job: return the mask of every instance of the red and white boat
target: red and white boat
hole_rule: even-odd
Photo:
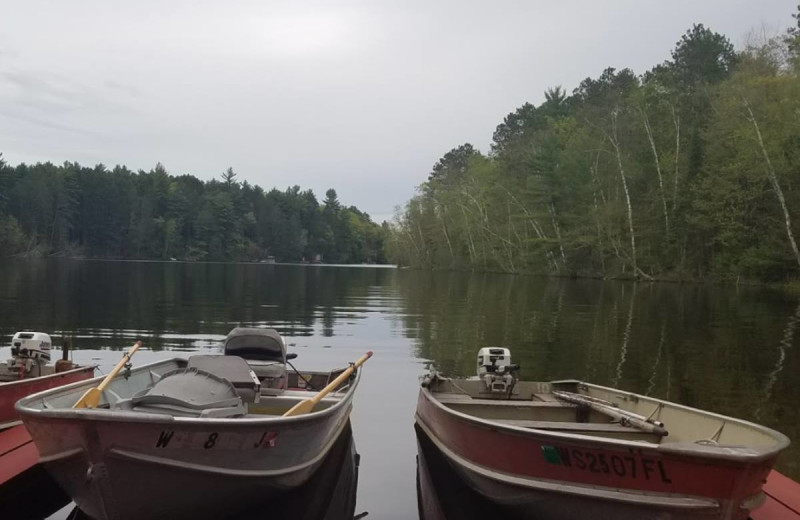
[[[49,335],[41,332],[18,332],[12,337],[11,359],[0,364],[0,430],[16,425],[21,423],[14,408],[15,403],[22,398],[37,392],[91,378],[96,367],[94,365],[81,367],[75,365],[66,359],[67,350],[64,351],[64,358],[53,365],[49,365],[52,342]]]
[[[572,380],[545,382],[517,381],[509,350],[489,347],[478,352],[478,379],[449,379],[433,371],[422,379],[415,421],[471,487],[494,501],[525,508],[532,518],[560,520],[594,518],[635,519],[744,519],[765,501],[762,487],[780,452],[789,445],[789,439],[777,431],[745,421],[633,393]]]
[[[37,518],[47,516],[67,503],[67,497],[37,463],[39,454],[26,428],[22,424],[14,408],[16,401],[31,394],[44,390],[90,378],[95,370],[95,366],[77,367],[69,361],[60,360],[54,365],[49,365],[52,342],[48,334],[36,332],[19,332],[12,337],[12,359],[0,364],[0,503],[4,504],[4,513],[9,513],[13,517]],[[35,501],[30,501],[31,489],[35,489]],[[69,350],[65,349],[65,359]]]

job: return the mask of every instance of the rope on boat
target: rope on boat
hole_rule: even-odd
[[[310,380],[305,378],[295,367],[287,358],[286,362],[294,371],[300,379],[302,379],[311,390],[317,391],[318,389],[313,386],[310,381]]]
[[[471,394],[458,385],[456,384],[454,380],[448,377],[444,376],[436,370],[431,370],[430,373],[425,375],[422,379],[421,386],[427,389],[431,383],[435,380],[447,381],[450,385],[464,394],[471,397]]]
[[[336,390],[331,392],[331,394],[329,395],[333,396],[339,394],[344,391],[350,388],[350,383],[347,383],[349,384],[344,385]]]
[[[447,378],[450,384],[458,390],[467,395],[471,396],[471,394],[462,388],[454,382],[454,380]]]
[[[600,399],[564,391],[552,391],[552,395],[557,398],[570,403],[588,407],[598,412],[608,416],[618,421],[621,425],[631,427],[663,437],[668,436],[668,432],[664,427],[663,423],[646,418],[640,415],[617,408],[613,403],[607,402]]]

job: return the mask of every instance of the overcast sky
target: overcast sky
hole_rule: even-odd
[[[777,33],[791,24],[798,0],[575,0],[383,2],[163,1],[0,1],[0,151],[9,163],[65,160],[149,170],[159,161],[173,174],[189,173],[205,180],[232,166],[240,179],[267,188],[295,185],[313,189],[321,202],[328,187],[335,188],[342,203],[359,207],[378,221],[391,216],[394,207],[405,204],[442,154],[467,141],[486,153],[495,127],[505,116],[526,101],[539,104],[547,87],[561,85],[571,92],[584,77],[596,77],[605,67],[630,67],[638,74],[665,60],[681,35],[696,21],[728,36],[738,48],[752,31]]]

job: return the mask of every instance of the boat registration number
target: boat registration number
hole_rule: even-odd
[[[662,460],[646,457],[633,451],[628,455],[586,451],[581,449],[550,446],[541,446],[544,457],[548,463],[593,473],[612,475],[619,477],[637,479],[642,478],[646,480],[659,480],[667,485],[672,483],[667,467]]]
[[[268,430],[243,434],[238,433],[202,432],[195,432],[168,430],[162,430],[154,440],[154,447],[159,448],[170,448],[191,449],[210,450],[214,449],[241,450],[267,448],[272,448],[276,446],[278,432]]]

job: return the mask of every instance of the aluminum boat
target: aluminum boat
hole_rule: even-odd
[[[762,487],[780,452],[789,445],[789,439],[777,431],[749,422],[621,390],[573,380],[545,382],[519,381],[516,376],[518,366],[512,364],[508,348],[485,348],[478,354],[478,378],[452,379],[433,371],[422,378],[416,414],[417,424],[474,490],[497,502],[524,508],[532,519],[558,519],[609,518],[620,519],[677,519],[690,518],[743,520],[764,501]]]
[[[284,341],[274,330],[237,328],[226,338],[225,355],[198,355],[184,359],[176,358],[126,370],[103,387],[99,378],[36,394],[20,401],[16,407],[40,452],[41,461],[83,512],[98,520],[121,520],[147,518],[225,518],[308,482],[347,424],[361,370],[351,369],[302,373],[286,370],[287,361],[295,355],[286,353]],[[73,408],[94,388],[102,388],[96,408]],[[319,402],[306,414],[283,416],[297,405],[316,398]],[[322,388],[341,380],[324,398]]]
[[[0,431],[18,425],[20,421],[14,409],[15,403],[23,397],[40,391],[91,378],[96,366],[78,366],[68,360],[68,349],[65,343],[63,359],[50,365],[52,341],[47,333],[23,331],[18,332],[12,337],[11,348],[11,359],[0,363]]]

